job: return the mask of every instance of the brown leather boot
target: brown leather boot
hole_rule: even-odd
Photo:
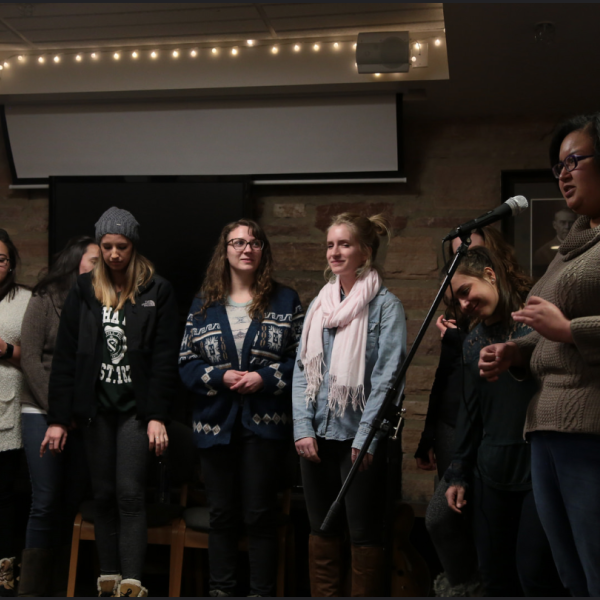
[[[384,551],[383,547],[376,547],[358,546],[352,545],[352,597],[381,597],[384,591],[383,579],[384,575]]]
[[[342,542],[340,537],[323,537],[310,534],[309,539],[309,571],[312,597],[341,597],[342,567]]]

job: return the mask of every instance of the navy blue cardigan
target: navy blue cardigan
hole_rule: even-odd
[[[196,445],[201,448],[229,444],[238,409],[242,409],[242,425],[262,438],[277,440],[292,439],[292,410],[291,403],[292,377],[297,347],[300,340],[304,316],[298,295],[295,290],[277,284],[271,299],[269,309],[262,321],[253,319],[246,335],[242,351],[242,363],[239,364],[238,355],[225,307],[219,303],[209,306],[204,317],[198,314],[204,302],[199,298],[194,299],[188,317],[179,355],[179,372],[184,385],[195,394],[193,410],[193,426]],[[258,392],[243,395],[229,390],[223,383],[224,372],[229,369],[259,372],[265,385]]]

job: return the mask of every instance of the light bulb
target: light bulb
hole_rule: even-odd
[[[277,54],[279,50],[277,46],[273,46],[271,49],[271,51],[273,54]]]
[[[234,47],[235,48],[232,48],[231,53],[234,57],[235,56],[238,54],[238,49]]]
[[[381,73],[375,73],[375,75],[374,73],[375,77],[380,77],[381,75]]]
[[[24,59],[25,58],[21,55],[20,55],[17,57],[18,61],[22,62]]]
[[[441,45],[441,41],[439,38],[435,40],[435,46],[439,46]]]
[[[60,58],[57,54],[53,59],[55,63],[56,63],[60,62]]]
[[[197,52],[194,48],[193,50],[191,50],[190,55],[191,57],[195,57],[197,56]]]
[[[157,52],[158,51],[152,51],[150,55],[152,59],[156,59],[158,55]]]
[[[178,50],[174,50],[172,53],[172,55],[174,58],[178,58],[179,54],[179,51]]]
[[[412,56],[411,59],[412,62],[416,62],[416,57],[414,56]]]
[[[83,57],[79,54],[77,55],[76,55],[75,59],[77,62],[81,62],[82,58]]]
[[[133,51],[131,55],[133,59],[137,59],[139,55],[137,51]]]
[[[247,40],[247,45],[249,46],[253,46],[255,43],[255,41],[253,40]]]
[[[354,43],[353,45],[353,49],[356,49],[357,47],[357,43]]]
[[[4,68],[9,68],[10,66],[10,64],[9,63],[5,61],[3,64]]]
[[[319,51],[320,49],[320,45],[318,44],[314,44],[313,46],[313,50],[315,51]]]
[[[217,48],[215,47],[213,47],[211,51],[213,55],[214,54],[217,54]]]
[[[120,59],[120,55],[119,53],[115,53],[114,52],[113,57],[115,60],[119,60]]]
[[[337,50],[341,47],[340,46],[338,42],[336,42],[333,44],[333,48]]]
[[[419,50],[421,46],[420,45],[418,42],[414,44],[415,49]]]
[[[95,52],[91,54],[91,58],[95,60],[99,57],[97,55]]]
[[[38,62],[42,64],[45,62],[45,58],[42,56],[41,55],[38,59]]]
[[[1,65],[0,66],[0,71],[3,70],[4,67]]]
[[[299,52],[301,48],[300,49],[300,45],[296,44],[295,44],[293,49],[294,49],[295,52]]]

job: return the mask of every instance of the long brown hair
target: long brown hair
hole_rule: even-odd
[[[504,262],[495,255],[486,247],[479,246],[468,250],[463,257],[455,273],[480,279],[484,279],[485,268],[491,268],[496,276],[496,286],[499,298],[495,314],[500,317],[501,324],[507,329],[512,328],[513,324],[511,313],[518,310],[522,307],[533,284],[531,278],[506,269]],[[444,268],[446,274],[452,261],[448,261]],[[474,326],[479,320],[473,320],[470,326]]]
[[[111,307],[116,310],[121,310],[128,299],[133,304],[135,304],[135,297],[140,288],[148,284],[154,275],[155,270],[153,264],[141,254],[137,253],[136,249],[134,244],[132,251],[131,259],[125,273],[126,277],[126,282],[120,296],[118,296],[110,275],[110,269],[106,264],[102,257],[96,262],[92,274],[92,283],[96,297],[103,306],[107,307]]]
[[[273,279],[273,262],[270,244],[266,235],[258,223],[249,219],[241,219],[225,226],[222,230],[207,269],[206,275],[198,295],[203,299],[203,305],[199,312],[204,317],[210,304],[225,304],[231,287],[231,280],[229,263],[227,257],[227,237],[236,227],[245,226],[253,237],[263,242],[263,246],[260,263],[256,271],[252,288],[253,296],[252,301],[248,309],[249,316],[253,319],[262,320],[268,308],[270,297],[273,291],[275,283]]]
[[[389,223],[382,213],[369,217],[365,217],[355,213],[345,212],[333,217],[328,230],[333,226],[342,225],[346,225],[350,231],[356,238],[362,251],[367,253],[368,257],[365,263],[357,269],[356,274],[358,279],[371,268],[377,271],[383,277],[383,271],[382,267],[375,263],[380,243],[380,236],[387,236],[389,242],[391,235],[391,231]],[[329,282],[334,276],[329,265],[324,272],[325,280]],[[368,253],[369,248],[372,251]]]

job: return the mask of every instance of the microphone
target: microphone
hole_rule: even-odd
[[[458,226],[443,239],[443,242],[453,239],[461,235],[493,223],[507,216],[516,216],[528,208],[528,200],[523,196],[520,195],[510,198],[498,207],[477,218]]]

